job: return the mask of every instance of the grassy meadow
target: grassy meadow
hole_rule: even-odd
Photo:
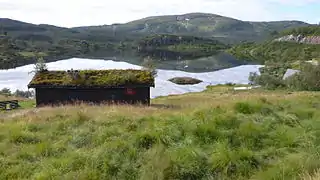
[[[26,110],[16,110],[26,112],[9,118],[0,118],[0,179],[70,179],[89,180],[112,179],[139,179],[144,180],[177,179],[190,180],[197,179],[240,180],[244,179],[261,180],[290,180],[294,179],[311,180],[320,179],[320,92],[297,92],[256,90],[242,91],[232,91],[227,85],[208,88],[205,92],[155,98],[150,107],[135,106],[93,106],[81,105],[77,106],[49,107]]]

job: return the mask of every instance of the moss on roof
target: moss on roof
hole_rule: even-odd
[[[133,86],[154,86],[154,78],[150,71],[129,69],[127,70],[81,70],[77,72],[73,71],[74,72],[60,71],[48,71],[40,72],[36,73],[31,81],[28,86],[30,87],[41,86],[89,86],[110,87]]]

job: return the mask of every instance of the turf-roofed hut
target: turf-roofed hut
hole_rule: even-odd
[[[76,102],[95,103],[95,104],[106,103],[119,103],[132,104],[139,103],[147,105],[150,105],[150,87],[155,87],[153,74],[149,71],[145,70],[139,70],[130,69],[126,70],[79,70],[57,71],[44,71],[36,73],[31,81],[28,85],[28,88],[34,88],[36,93],[36,106],[51,105],[68,104]]]

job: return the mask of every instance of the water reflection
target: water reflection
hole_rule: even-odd
[[[207,57],[192,57],[184,56],[180,54],[169,53],[165,52],[157,52],[160,54],[154,54],[150,57],[156,62],[157,68],[161,69],[172,70],[182,70],[188,72],[206,72],[213,71],[244,65],[253,64],[246,61],[241,61],[226,53],[221,52],[211,56]],[[112,52],[96,52],[95,54],[91,54],[84,56],[78,58],[101,59],[118,61],[122,61],[137,65],[141,65],[144,59],[149,54],[138,54],[135,52],[131,52],[127,51],[127,52],[116,53]]]

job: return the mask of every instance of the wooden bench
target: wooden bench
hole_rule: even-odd
[[[9,101],[0,101],[0,109],[5,110],[10,110],[15,109],[21,106],[18,104],[18,100],[11,100]]]

